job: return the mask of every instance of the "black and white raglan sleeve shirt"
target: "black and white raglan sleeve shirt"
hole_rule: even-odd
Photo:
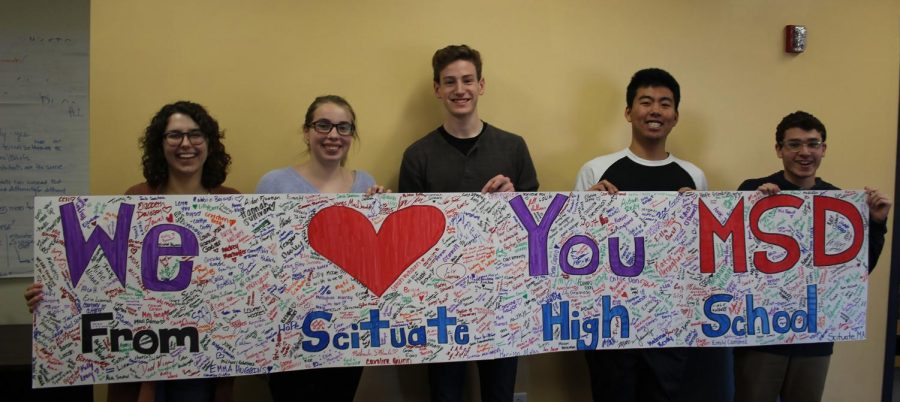
[[[708,186],[705,176],[702,170],[692,163],[677,158],[670,154],[663,160],[648,160],[640,158],[627,149],[615,153],[601,156],[586,162],[580,170],[576,180],[575,191],[586,191],[602,180],[607,180],[621,191],[676,191],[681,188],[687,187],[700,191],[706,191]]]

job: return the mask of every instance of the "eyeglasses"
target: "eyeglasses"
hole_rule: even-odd
[[[184,137],[187,137],[191,145],[201,145],[207,140],[206,136],[200,129],[195,129],[187,132],[177,131],[171,131],[164,133],[166,143],[171,146],[179,146],[183,141]]]
[[[794,141],[782,142],[780,143],[783,147],[792,152],[796,152],[800,151],[802,147],[806,146],[809,150],[814,151],[820,150],[824,145],[823,141],[814,140],[806,142],[800,141]]]
[[[318,120],[307,126],[314,129],[318,134],[329,134],[333,128],[336,128],[337,133],[342,136],[347,136],[352,135],[355,131],[355,125],[349,122],[333,123],[328,120]]]

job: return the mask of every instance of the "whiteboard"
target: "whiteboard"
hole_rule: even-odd
[[[89,34],[90,4],[88,0],[4,0],[3,11],[0,15],[0,194],[0,278],[31,276],[33,268],[33,219],[34,197],[60,194],[84,194],[88,192],[89,136],[88,108],[89,70]]]

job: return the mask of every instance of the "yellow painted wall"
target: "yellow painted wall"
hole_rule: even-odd
[[[226,145],[235,160],[227,184],[251,193],[259,177],[268,170],[297,162],[304,155],[298,130],[307,104],[317,95],[333,93],[345,96],[356,109],[362,142],[351,154],[350,166],[370,171],[378,181],[395,188],[402,149],[441,122],[442,108],[432,96],[430,58],[435,49],[451,43],[467,43],[483,52],[486,92],[479,105],[482,119],[526,137],[544,191],[571,190],[578,167],[594,156],[618,150],[628,144],[630,129],[623,117],[625,85],[633,71],[652,65],[667,69],[682,83],[681,121],[670,137],[669,150],[705,169],[712,189],[732,190],[745,178],[766,175],[781,167],[773,152],[773,129],[782,116],[799,108],[817,114],[829,128],[828,152],[819,175],[845,188],[878,187],[893,195],[900,59],[900,0],[795,0],[495,1],[384,0],[380,1],[94,0],[91,12],[91,193],[112,195],[141,180],[137,138],[161,104],[185,98],[205,104],[226,130]],[[880,395],[889,256],[885,251],[870,283],[868,341],[837,345],[824,398],[828,401],[875,401]],[[517,389],[528,392],[531,401],[584,400],[589,396],[584,362],[577,354],[530,356],[521,364]],[[367,370],[357,400],[423,400],[426,389],[421,368]],[[5,322],[29,322],[20,299],[26,281],[11,280],[0,283],[0,319]],[[808,50],[797,57],[783,53],[783,26],[801,23],[809,28]],[[254,401],[263,387],[259,380],[243,380],[238,394]]]

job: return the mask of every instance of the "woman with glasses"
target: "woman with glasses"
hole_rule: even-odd
[[[344,167],[352,142],[359,139],[355,123],[355,113],[347,101],[340,96],[327,95],[317,97],[307,110],[303,127],[303,138],[310,156],[308,160],[299,164],[271,171],[264,175],[257,185],[256,192],[263,194],[298,193],[377,193],[386,191],[381,186],[377,186],[372,176],[361,170],[350,170]]]
[[[256,192],[261,194],[294,193],[365,193],[369,195],[390,191],[376,184],[374,178],[364,171],[345,169],[348,152],[354,140],[358,138],[355,113],[349,103],[339,95],[318,96],[307,109],[303,126],[303,138],[310,156],[308,160],[297,165],[274,170],[264,175],[257,185]],[[293,401],[353,401],[363,367],[340,367],[275,373],[269,375],[269,386],[274,402]]]
[[[145,181],[126,190],[126,195],[163,194],[238,194],[237,190],[223,185],[231,159],[221,141],[224,135],[219,129],[217,121],[209,115],[201,105],[183,100],[165,106],[154,116],[141,141],[143,151],[142,162]]]
[[[141,139],[143,175],[146,181],[135,185],[125,191],[125,195],[150,195],[237,194],[237,190],[222,185],[226,178],[231,158],[221,141],[224,136],[217,122],[201,105],[186,101],[179,101],[165,106],[154,116]],[[177,401],[228,401],[232,399],[232,378],[218,378],[132,383],[109,383],[108,401],[172,402]],[[33,283],[25,292],[26,304],[31,312],[42,299],[42,283]]]

